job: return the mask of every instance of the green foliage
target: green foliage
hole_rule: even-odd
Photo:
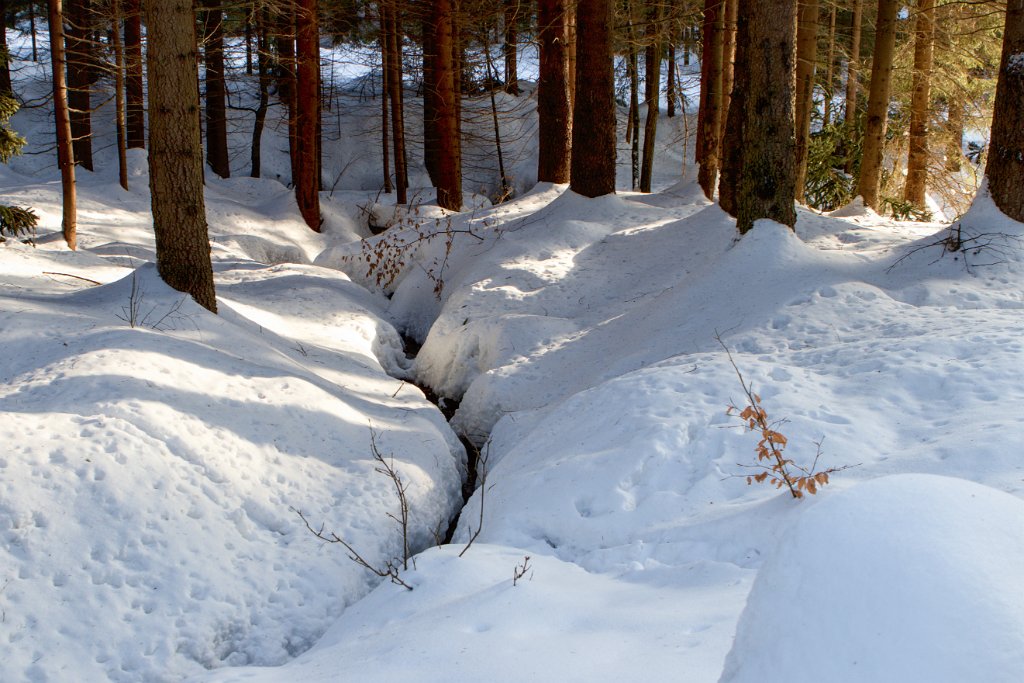
[[[856,129],[852,135],[842,123],[825,126],[812,134],[809,139],[807,173],[805,184],[805,202],[818,210],[827,211],[834,210],[845,204],[852,198],[856,170],[860,157],[860,137]],[[851,158],[854,162],[854,174],[849,174],[844,170]]]
[[[926,222],[931,221],[933,216],[932,212],[903,199],[894,197],[883,197],[882,202],[883,212],[887,212],[895,219],[901,221],[917,221]]]
[[[34,232],[39,217],[30,209],[16,206],[7,206],[0,204],[0,242],[6,236],[14,237],[23,236],[31,236]],[[20,149],[26,143],[23,138],[8,127],[7,123],[19,107],[17,101],[6,95],[0,93],[0,162],[6,163],[14,156],[20,153]]]

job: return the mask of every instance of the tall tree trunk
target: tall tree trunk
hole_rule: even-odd
[[[862,32],[864,0],[853,0],[851,23],[851,41],[850,54],[848,59],[845,101],[845,114],[844,121],[848,137],[852,136],[856,124],[857,106],[859,87],[860,51]],[[851,170],[848,166],[847,171]]]
[[[8,59],[9,53],[6,36],[6,0],[0,0],[0,95],[9,94],[13,92],[12,84]]]
[[[391,126],[393,138],[394,165],[398,204],[407,204],[408,176],[406,166],[406,151],[404,121],[404,109],[402,79],[402,34],[398,14],[398,7],[394,0],[386,0],[388,29],[386,33],[388,57],[387,63],[388,81],[388,97],[391,107]]]
[[[720,163],[719,155],[722,108],[722,78],[724,25],[723,0],[705,0],[703,23],[704,42],[702,52],[701,71],[700,106],[698,114],[696,159],[699,164],[698,181],[706,197],[713,200]]]
[[[880,185],[888,111],[890,102],[897,15],[900,4],[897,0],[879,0],[874,52],[860,172],[855,193],[862,197],[865,204],[876,211],[880,206]]]
[[[75,162],[87,170],[93,171],[91,112],[90,93],[93,80],[91,72],[93,65],[93,51],[90,44],[89,9],[90,0],[69,0],[66,5],[66,19],[68,23],[68,30],[65,36],[68,102]]]
[[[505,92],[514,95],[519,95],[517,55],[518,43],[518,30],[517,25],[523,0],[504,0],[504,42],[503,46],[505,79]]]
[[[436,42],[434,34],[435,27],[432,3],[421,7],[422,61],[423,83],[423,152],[424,164],[433,186],[437,187],[439,183],[437,168],[438,152],[439,143],[437,113],[435,106],[438,96],[438,79],[434,70],[437,54]]]
[[[537,107],[538,111],[538,182],[565,183],[569,181],[572,119],[572,111],[570,97],[570,78],[566,40],[568,28],[566,0],[538,0],[537,20],[540,49],[539,80]]]
[[[151,198],[158,272],[168,285],[193,297],[195,301],[212,312],[217,312],[203,190],[204,173],[200,132],[200,110],[194,16],[191,0],[145,0],[148,47],[150,134],[149,162]]]
[[[629,79],[629,85],[630,99],[627,119],[626,140],[630,145],[631,190],[639,192],[641,167],[640,158],[639,106],[639,79],[637,39],[635,28],[635,17],[633,5],[630,0],[626,0],[627,25],[626,29],[627,51],[627,68]]]
[[[456,211],[461,210],[462,202],[461,171],[461,151],[458,100],[462,97],[455,56],[459,48],[455,30],[455,18],[456,8],[451,0],[435,0],[432,4],[431,25],[433,36],[434,53],[431,69],[435,78],[429,93],[433,95],[434,127],[434,143],[436,147],[436,174],[437,202],[443,208]]]
[[[277,58],[276,72],[278,87],[278,97],[287,110],[289,149],[292,183],[296,183],[298,161],[297,157],[296,124],[297,115],[296,100],[295,16],[285,7],[277,7],[278,13],[275,19],[276,30]]]
[[[728,117],[726,141],[729,149],[724,153],[720,188],[730,187],[739,231],[745,234],[758,219],[767,218],[791,227],[795,226],[795,134],[794,113],[796,0],[779,0],[771,3],[742,3],[738,18],[737,51],[732,103]]]
[[[261,143],[269,101],[269,92],[270,76],[269,61],[270,49],[268,33],[269,13],[265,6],[255,11],[254,19],[257,38],[257,67],[259,82],[259,98],[255,116],[253,131],[251,141],[250,159],[251,165],[250,176],[256,178],[261,177]]]
[[[616,117],[614,97],[612,26],[613,17],[611,0],[579,0],[576,13],[577,43],[578,48],[575,81],[575,97],[573,113],[573,138],[570,174],[570,189],[587,197],[596,197],[615,192],[616,160]]]
[[[932,67],[935,18],[935,0],[919,0],[915,22],[915,36],[913,86],[907,169],[907,178],[904,190],[904,199],[919,207],[923,207],[925,203],[929,149],[928,141],[931,106],[930,83]]]
[[[125,62],[121,34],[120,0],[111,0],[111,17],[112,29],[111,34],[115,58],[115,117],[116,141],[118,153],[119,183],[125,190],[129,190],[128,181],[127,156],[125,116],[124,77]]]
[[[145,149],[145,103],[143,79],[143,66],[141,28],[141,0],[125,0],[124,39],[126,58],[126,82],[125,86],[126,108],[127,147],[133,149]]]
[[[718,138],[718,143],[720,149],[724,137],[728,114],[731,104],[731,94],[733,89],[736,46],[737,23],[739,0],[724,0],[724,6],[725,16],[722,42],[723,46],[721,86],[721,112],[719,117],[720,123]],[[719,158],[722,156],[719,148]]]
[[[565,0],[567,11],[567,27],[566,50],[569,73],[569,83],[570,105],[575,111],[576,84],[577,62],[577,12],[576,10],[579,0]]]
[[[1019,222],[1024,222],[1024,131],[1020,123],[1024,118],[1024,0],[1008,0],[999,73],[997,85],[989,154],[985,172],[992,198],[999,209],[1009,217]]]
[[[667,62],[666,66],[667,70],[666,96],[667,104],[667,118],[673,118],[676,114],[676,98],[677,98],[675,77],[676,65],[676,50],[675,45],[676,35],[674,31],[677,22],[671,21],[669,28],[670,32],[668,37],[667,46]]]
[[[293,175],[296,198],[300,212],[308,226],[319,233],[321,222],[319,197],[320,181],[320,167],[318,153],[320,106],[320,75],[319,30],[316,0],[299,0],[297,8],[296,61],[297,67],[295,105],[295,157],[297,164]]]
[[[61,0],[48,0],[49,31],[51,50],[51,59],[58,162],[61,173],[62,199],[62,234],[69,248],[73,250],[77,249],[77,209],[75,167],[65,76],[65,64],[66,60],[64,48],[63,11]]]
[[[246,61],[246,75],[250,76],[253,75],[254,65],[252,45],[253,41],[253,21],[256,10],[255,6],[255,2],[250,2],[244,17],[244,37]]]
[[[389,64],[390,59],[388,34],[389,28],[387,2],[383,0],[378,3],[378,8],[380,28],[380,43],[382,63],[381,121],[382,135],[381,139],[382,153],[382,166],[385,194],[391,194],[394,188],[391,178],[390,165],[390,155],[389,90],[388,84],[390,71]]]
[[[646,81],[650,84],[647,88],[647,109],[644,133],[640,187],[641,192],[651,192],[657,124],[660,111],[659,105],[660,95],[660,69],[662,58],[661,15],[661,0],[656,0],[648,5],[646,37]]]
[[[226,102],[223,15],[221,7],[221,0],[203,0],[201,16],[203,27],[203,51],[205,70],[206,99],[205,104],[206,134],[206,160],[212,171],[223,178],[229,178],[230,172],[227,139]]]
[[[38,62],[37,38],[36,33],[36,4],[34,0],[29,2],[29,17],[32,59],[33,62]]]
[[[835,75],[834,71],[835,61],[836,32],[837,18],[837,8],[834,4],[830,9],[829,14],[829,26],[826,59],[826,73],[824,81],[825,97],[825,101],[823,109],[823,125],[828,126],[832,120],[832,111]]]
[[[807,159],[815,80],[815,69],[817,58],[818,16],[818,0],[800,0],[798,14],[797,42],[795,123],[796,139],[796,167],[795,194],[797,201],[804,202],[804,188],[807,170]]]

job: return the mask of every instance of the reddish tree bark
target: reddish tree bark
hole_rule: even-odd
[[[565,0],[538,0],[538,40],[540,44],[540,68],[537,105],[538,109],[539,129],[538,181],[544,182],[563,183],[569,182],[572,115],[569,87],[569,75],[566,42],[568,28],[567,19],[567,9]]]
[[[615,192],[616,158],[616,117],[614,95],[613,52],[612,35],[613,17],[611,0],[578,0],[576,16],[576,41],[577,47],[570,178],[570,189],[587,197],[596,197]]]
[[[320,106],[319,87],[320,83],[319,32],[316,0],[297,0],[296,64],[297,68],[295,106],[295,155],[296,167],[293,171],[296,198],[300,212],[309,227],[319,233],[321,222],[319,195],[320,176],[318,145]]]
[[[126,66],[126,81],[125,85],[127,144],[128,148],[145,148],[145,104],[143,78],[143,66],[141,28],[141,0],[125,0],[124,35]]]
[[[58,162],[61,173],[62,197],[62,234],[69,248],[73,250],[77,249],[77,207],[75,169],[75,163],[67,98],[67,90],[65,78],[65,61],[63,21],[63,9],[61,0],[49,0],[48,5],[49,30],[50,36],[54,110],[55,115]]]
[[[203,9],[200,15],[203,23],[203,51],[205,70],[205,84],[206,156],[207,163],[212,171],[223,178],[229,178],[230,172],[227,139],[226,99],[225,76],[223,14],[221,7],[221,0],[203,0]]]

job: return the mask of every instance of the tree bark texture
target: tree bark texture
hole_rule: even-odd
[[[126,82],[125,86],[127,142],[128,148],[145,149],[145,100],[143,80],[143,66],[141,28],[141,0],[125,0],[124,39],[126,58]]]
[[[296,80],[295,15],[285,7],[279,5],[276,9],[275,24],[275,41],[277,49],[277,62],[275,72],[277,77],[278,95],[287,112],[290,163],[293,186],[297,175],[296,110]]]
[[[572,118],[566,38],[568,30],[566,0],[538,0],[538,40],[540,44],[539,82],[537,104],[539,121],[538,182],[567,183],[570,178],[570,161]]]
[[[114,70],[115,78],[115,119],[116,141],[118,156],[119,182],[123,189],[128,190],[128,181],[124,85],[125,65],[123,45],[121,39],[121,33],[120,0],[111,0],[111,34],[115,58]]]
[[[818,13],[818,0],[800,0],[798,14],[796,80],[795,126],[796,134],[796,199],[802,203],[804,199],[804,188],[807,170],[807,160],[815,81],[815,71],[817,55]]]
[[[504,0],[504,41],[503,48],[505,80],[505,92],[514,95],[519,95],[517,54],[518,46],[518,23],[522,9],[523,0]]]
[[[1024,0],[1008,0],[1000,66],[996,94],[989,154],[986,171],[990,191],[993,199],[1000,210],[1015,221],[1024,222],[1024,127],[1020,124],[1024,118]]]
[[[223,15],[221,7],[221,0],[203,0],[201,16],[203,27],[203,51],[205,72],[206,160],[212,171],[224,179],[230,177],[227,137],[226,98],[225,75]]]
[[[904,190],[904,199],[919,207],[924,207],[925,201],[929,155],[929,120],[931,112],[931,94],[930,85],[933,57],[935,14],[935,0],[919,0],[915,21],[914,36],[914,65],[907,170],[907,178]]]
[[[457,74],[456,53],[459,49],[455,33],[455,18],[456,8],[451,0],[435,0],[432,4],[431,25],[433,32],[433,58],[431,67],[434,82],[428,86],[427,96],[433,98],[432,105],[434,120],[433,142],[436,146],[436,159],[435,163],[437,198],[438,204],[443,208],[456,211],[462,207],[461,149],[458,100],[461,96],[460,78]]]
[[[77,249],[77,205],[74,155],[67,98],[67,90],[65,78],[65,61],[63,21],[63,9],[61,0],[48,0],[48,11],[51,52],[52,78],[58,161],[61,174],[62,198],[62,234],[69,248],[73,250]]]
[[[722,108],[722,80],[724,25],[724,3],[720,0],[705,0],[703,22],[704,45],[702,49],[700,103],[698,113],[696,159],[699,165],[698,182],[707,198],[713,200],[720,163],[719,157]]]
[[[155,234],[158,272],[168,285],[191,296],[209,311],[217,312],[203,191],[203,160],[200,133],[200,112],[195,24],[191,0],[145,0],[146,20],[148,31],[148,55],[150,132],[149,168],[152,210]]]
[[[397,3],[393,0],[384,0],[387,29],[385,34],[388,55],[387,62],[387,96],[390,101],[391,127],[393,142],[395,181],[398,204],[407,204],[408,175],[406,165],[406,153],[404,119],[404,106],[402,82],[402,64],[401,33]]]
[[[880,187],[887,122],[891,93],[894,50],[897,24],[897,14],[900,4],[897,0],[879,0],[872,68],[860,171],[855,193],[861,196],[866,205],[878,211],[880,205]]]
[[[791,227],[795,226],[795,132],[794,113],[796,0],[780,0],[770,3],[741,3],[738,19],[737,52],[732,104],[729,112],[726,139],[729,149],[723,156],[721,186],[727,185],[731,187],[730,210],[734,209],[739,231],[745,234],[758,219],[770,219]]]
[[[862,32],[864,0],[853,0],[851,24],[851,41],[850,54],[848,59],[845,104],[845,125],[848,131],[848,135],[852,133],[856,123],[856,115],[859,90],[860,49]]]
[[[75,159],[76,163],[89,171],[93,170],[90,90],[93,81],[92,72],[94,65],[93,49],[90,44],[90,0],[69,0],[66,4],[65,18],[68,24],[68,29],[65,37],[68,102]]]
[[[570,179],[570,189],[589,198],[615,193],[616,157],[616,114],[614,96],[613,54],[612,33],[613,17],[611,0],[578,0],[576,16],[576,36],[577,52]]]
[[[662,53],[661,20],[661,7],[660,0],[648,4],[646,38],[646,69],[645,77],[648,84],[647,91],[647,110],[645,123],[640,182],[640,191],[647,193],[651,192],[657,126],[659,114],[660,84]]]
[[[269,101],[270,70],[269,65],[270,46],[268,33],[269,13],[266,7],[260,7],[255,14],[255,28],[257,44],[257,54],[256,58],[259,88],[259,98],[257,108],[255,112],[253,132],[251,140],[250,161],[251,167],[250,176],[256,178],[261,177],[261,143]]]
[[[724,0],[724,23],[722,43],[722,48],[721,103],[720,124],[718,136],[719,146],[719,157],[721,154],[720,149],[726,126],[728,113],[731,105],[731,94],[733,89],[736,46],[737,23],[739,0]]]
[[[316,0],[297,0],[296,62],[297,68],[295,103],[295,160],[297,165],[293,176],[296,198],[300,212],[308,226],[319,233],[321,222],[319,197],[320,181],[320,166],[318,150],[320,107],[320,71],[319,32]]]
[[[0,95],[13,93],[9,64],[3,57],[8,55],[8,47],[6,37],[6,0],[0,0],[0,63],[0,91]]]

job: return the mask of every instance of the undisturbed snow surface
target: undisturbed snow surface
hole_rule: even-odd
[[[1024,681],[1024,422],[1023,227],[1002,216],[983,192],[961,224],[967,250],[943,251],[947,226],[894,223],[855,206],[828,217],[801,210],[796,232],[765,221],[740,240],[732,221],[678,173],[674,123],[665,120],[659,193],[584,199],[559,186],[537,185],[507,204],[449,215],[430,205],[399,216],[364,187],[376,138],[351,135],[324,151],[356,174],[324,197],[325,235],[305,229],[287,189],[274,179],[207,179],[207,204],[221,314],[215,317],[161,283],[154,268],[144,154],[132,154],[130,192],[116,186],[109,156],[98,174],[80,174],[80,252],[68,252],[59,239],[59,181],[43,154],[0,168],[0,201],[33,205],[41,216],[39,244],[0,246],[0,681],[591,681],[684,679],[690,681]],[[798,501],[767,485],[747,486],[757,439],[725,411],[744,396],[718,335],[790,443],[786,452],[801,465],[844,469],[817,496]],[[315,540],[296,512],[344,538],[377,567],[402,553],[394,489],[371,456],[374,444],[408,485],[414,558],[402,577],[414,590],[383,582],[348,559],[342,548]],[[461,404],[452,424],[481,447],[488,475],[461,515],[453,545],[427,549],[460,509],[465,450],[413,380]],[[413,242],[417,225],[442,234],[408,248],[385,298],[362,258],[368,219],[398,223],[378,240]],[[14,121],[44,146],[46,117],[27,111]],[[271,126],[263,143],[271,169],[280,164],[281,135]],[[415,362],[405,358],[399,332],[423,344]],[[353,108],[352,129],[370,124]]]

